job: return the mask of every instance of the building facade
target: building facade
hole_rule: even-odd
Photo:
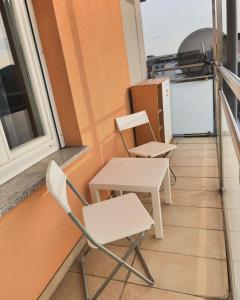
[[[145,79],[143,57],[143,39],[141,43],[141,52],[139,48],[139,39],[136,39],[135,49],[141,68],[132,70],[137,63],[136,58],[132,64],[129,59],[135,54],[130,52],[128,43],[133,43],[125,29],[126,22],[130,24],[136,19],[129,17],[129,13],[135,16],[135,9],[138,1],[117,1],[113,0],[101,1],[34,0],[27,1],[29,12],[35,20],[35,25],[38,32],[49,78],[48,84],[51,88],[58,118],[57,125],[62,134],[62,139],[66,147],[88,145],[88,150],[68,165],[65,170],[70,179],[81,192],[89,198],[88,182],[111,157],[126,155],[119,136],[115,127],[114,118],[129,112],[129,99],[128,92],[131,82],[136,82]],[[24,199],[0,218],[0,299],[37,299],[42,293],[80,239],[80,232],[69,219],[48,193],[45,185],[41,185],[29,196]],[[81,203],[70,194],[70,204],[77,215],[81,218]],[[139,20],[137,25],[133,23],[131,35],[135,35],[140,25]],[[131,132],[128,137],[128,143],[133,144],[133,138]],[[62,148],[60,140],[57,148]]]

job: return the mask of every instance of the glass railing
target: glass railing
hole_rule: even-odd
[[[219,93],[221,127],[220,134],[220,158],[222,173],[222,194],[224,211],[226,234],[226,238],[228,253],[228,262],[231,288],[233,295],[233,299],[236,300],[240,299],[240,175],[240,171],[239,167],[240,159],[240,133],[239,128],[228,103],[228,102],[222,89]],[[222,76],[236,96],[236,98],[240,98],[240,79],[224,67],[219,67],[220,76]]]

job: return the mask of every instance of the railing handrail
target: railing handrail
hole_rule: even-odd
[[[221,97],[221,102],[225,115],[229,129],[230,133],[238,159],[240,162],[240,132],[229,105],[225,95],[222,89],[219,91],[220,99]]]
[[[235,95],[238,100],[240,100],[240,78],[229,70],[223,66],[222,65],[218,65],[218,70],[223,77],[225,81],[226,81],[228,85],[231,89],[232,91]]]

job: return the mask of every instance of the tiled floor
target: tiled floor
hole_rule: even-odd
[[[115,277],[101,295],[100,299],[143,300],[153,300],[157,299],[174,300],[228,299],[228,280],[221,203],[221,199],[218,193],[218,175],[215,140],[214,138],[179,138],[175,140],[178,147],[171,157],[171,164],[177,175],[177,182],[172,189],[173,205],[169,206],[162,204],[164,231],[164,240],[156,240],[153,236],[153,229],[146,233],[145,237],[141,244],[142,253],[148,265],[155,280],[155,285],[151,289],[135,276],[122,269]],[[92,250],[86,262],[90,291],[92,295],[112,269],[115,263],[98,251]],[[79,260],[77,259],[53,296],[51,300],[68,300],[83,299],[83,293]],[[112,251],[121,256],[126,250],[127,241],[120,241],[108,246]],[[141,266],[134,254],[129,258],[129,262],[141,271]],[[150,212],[152,204],[145,194],[142,202]],[[161,200],[165,197],[161,192]]]

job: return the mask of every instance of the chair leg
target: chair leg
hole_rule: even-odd
[[[90,298],[88,291],[88,288],[86,275],[85,264],[86,257],[89,252],[91,248],[86,244],[84,249],[83,250],[80,263],[81,263],[82,278],[83,282],[84,291],[85,299],[87,300],[91,299]]]
[[[140,263],[141,263],[148,278],[153,282],[154,282],[154,280],[146,263],[139,248],[139,246],[136,246],[135,248],[136,254],[137,254],[140,261]],[[128,239],[133,245],[134,241],[132,238],[128,237],[127,239]]]
[[[171,166],[169,165],[170,172],[172,173],[174,179],[173,180],[170,184],[173,185],[176,183],[177,178]],[[162,156],[163,157],[165,158],[171,151],[167,153]],[[165,189],[163,188],[161,189],[159,190],[161,191]]]
[[[174,179],[171,183],[171,185],[175,184],[175,183],[177,179],[177,178],[171,166],[169,166],[170,171],[172,174],[174,178]]]
[[[172,168],[171,167],[170,165],[169,168],[169,169],[172,174],[174,179],[172,179],[174,180],[170,182],[170,185],[174,185],[176,183],[177,179],[177,178]],[[161,187],[159,191],[163,191],[164,190],[164,186],[162,189]]]
[[[93,300],[97,299],[97,298],[117,272],[122,266],[127,267],[128,264],[126,262],[127,259],[134,250],[138,247],[142,240],[144,235],[144,232],[138,236],[138,237],[131,245],[128,250],[122,258],[121,260],[113,270],[100,288],[96,293],[92,299]],[[150,279],[145,276],[136,270],[132,267],[128,268],[128,269],[143,280],[149,285],[153,285],[154,282],[153,281],[152,276]]]
[[[146,282],[149,285],[153,285],[153,280],[151,276],[149,278],[145,276],[141,273],[136,270],[126,262],[127,259],[130,255],[138,246],[142,240],[143,236],[144,236],[144,232],[138,236],[138,237],[131,245],[127,251],[122,258],[122,259],[118,258],[112,253],[106,249],[106,252],[104,249],[100,248],[98,249],[100,250],[117,261],[118,263],[108,277],[107,277],[102,285],[91,299],[92,300],[96,300],[112,279],[118,271],[122,266],[128,269],[128,270],[136,275]],[[84,265],[85,258],[89,250],[90,249],[88,249],[83,252],[82,265],[83,281],[85,293],[85,298],[86,300],[90,300],[87,285],[86,274],[85,270]]]

